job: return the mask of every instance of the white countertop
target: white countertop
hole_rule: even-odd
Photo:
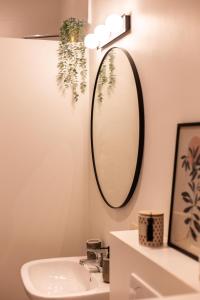
[[[200,293],[195,293],[197,294],[189,294],[176,296],[164,297],[160,299],[167,300],[200,300]],[[155,297],[154,299],[150,299],[152,300],[156,300]]]
[[[158,265],[188,285],[189,285],[197,291],[197,295],[196,293],[190,296],[188,294],[180,296],[166,297],[163,299],[180,300],[196,300],[196,299],[200,300],[200,281],[199,276],[200,270],[200,266],[198,262],[176,250],[170,247],[165,243],[163,247],[157,248],[152,248],[140,245],[138,239],[138,230],[128,230],[126,231],[121,231],[111,232],[111,235],[119,239],[124,243],[140,253],[156,264]]]

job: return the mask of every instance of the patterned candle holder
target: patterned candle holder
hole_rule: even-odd
[[[163,244],[164,221],[164,214],[160,212],[150,211],[140,211],[139,214],[139,243],[142,245],[152,247],[161,247]]]

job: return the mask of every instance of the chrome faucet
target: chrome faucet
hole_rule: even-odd
[[[93,273],[100,272],[98,273],[102,272],[102,268],[101,268],[98,263],[94,258],[93,260],[89,259],[80,259],[79,263],[81,263],[79,264],[87,267],[85,268],[87,268],[89,272]]]
[[[102,247],[98,249],[87,249],[91,252],[95,254],[95,258],[93,259],[84,258],[79,260],[80,265],[86,265],[89,271],[92,272],[102,272],[103,258],[106,257],[104,256],[109,257],[109,246],[107,247]]]

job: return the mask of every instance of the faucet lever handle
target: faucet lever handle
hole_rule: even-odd
[[[108,245],[107,247],[103,247],[96,249],[87,249],[90,251],[98,255],[99,254],[105,254],[105,253],[107,249],[107,254],[109,258],[109,256],[110,252],[109,254],[110,250],[109,252],[110,248]]]

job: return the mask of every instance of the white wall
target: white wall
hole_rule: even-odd
[[[0,152],[0,268],[1,272],[0,289],[0,299],[13,300],[23,300],[27,299],[20,280],[20,266],[25,262],[35,259],[49,257],[78,255],[83,254],[87,231],[88,165],[88,95],[81,96],[79,102],[73,105],[69,91],[64,96],[60,93],[56,83],[57,67],[57,42],[10,39],[0,38],[0,45],[1,52],[0,59],[0,135],[1,139]]]
[[[103,23],[107,15],[114,12],[122,14],[126,12],[132,12],[132,30],[130,34],[112,46],[125,47],[133,57],[138,70],[143,91],[145,112],[145,146],[143,163],[139,182],[135,193],[127,206],[118,210],[114,210],[105,205],[101,198],[96,184],[91,163],[90,168],[90,236],[99,237],[108,241],[108,231],[117,230],[129,229],[132,222],[137,223],[138,211],[142,209],[156,209],[165,211],[165,233],[167,233],[171,193],[174,156],[176,131],[176,123],[184,122],[200,121],[199,83],[200,61],[200,46],[199,37],[200,33],[199,16],[200,2],[196,0],[176,0],[172,2],[165,0],[160,1],[154,0],[127,0],[123,1],[109,0],[94,0],[92,4],[92,25]],[[105,51],[93,52],[91,59],[91,81],[93,85],[97,68]]]

